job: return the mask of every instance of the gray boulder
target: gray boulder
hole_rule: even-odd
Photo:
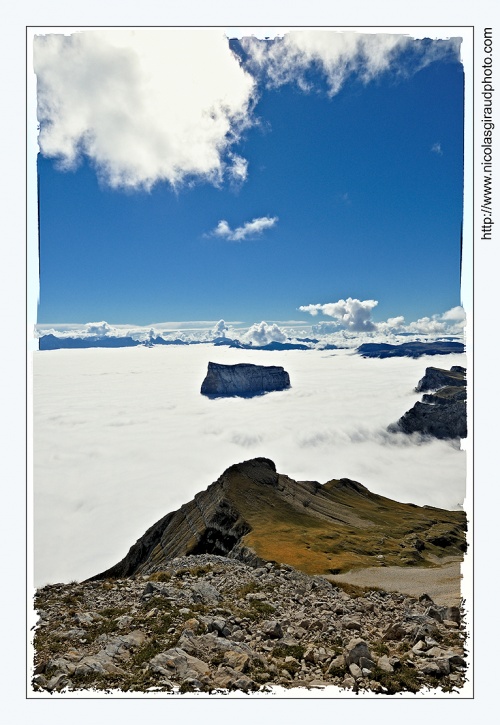
[[[346,648],[345,659],[348,666],[352,664],[359,664],[362,657],[368,660],[372,659],[370,651],[366,642],[360,638],[355,638],[350,640]]]
[[[169,677],[172,676],[183,679],[191,677],[195,678],[209,674],[209,665],[195,657],[191,656],[179,647],[168,650],[153,657],[149,662],[149,666],[152,671]]]
[[[234,365],[226,365],[209,362],[207,374],[202,384],[201,394],[211,397],[228,397],[232,396],[245,397],[251,397],[263,394],[267,392],[284,390],[290,387],[290,377],[283,367],[275,366],[264,366],[242,363]]]

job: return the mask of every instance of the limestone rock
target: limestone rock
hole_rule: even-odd
[[[241,363],[234,365],[226,365],[209,362],[207,374],[201,388],[201,394],[212,397],[225,397],[229,396],[250,397],[263,394],[267,392],[284,390],[290,387],[290,381],[289,376],[282,366],[264,366],[252,364]]]
[[[378,668],[384,672],[388,673],[392,673],[394,672],[394,668],[391,664],[389,659],[387,655],[382,655],[382,656],[378,658],[377,663]]]
[[[193,593],[193,597],[194,601],[204,604],[212,604],[218,602],[221,598],[221,596],[217,589],[212,585],[206,582],[201,582],[192,585],[191,590]]]
[[[267,620],[262,623],[261,628],[263,633],[266,637],[280,639],[283,635],[283,630],[280,622],[273,620]]]
[[[190,677],[196,677],[205,675],[209,673],[209,665],[195,657],[191,656],[180,648],[172,648],[155,656],[150,660],[149,665],[154,672],[183,679]]]
[[[352,676],[357,679],[362,677],[363,675],[361,668],[357,665],[357,664],[353,663],[349,665],[349,670]]]
[[[347,646],[345,658],[347,665],[355,664],[359,664],[361,658],[372,659],[370,651],[366,642],[360,638],[356,638],[350,640]]]

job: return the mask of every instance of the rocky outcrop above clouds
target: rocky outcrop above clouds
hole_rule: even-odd
[[[467,437],[466,414],[465,401],[454,401],[450,399],[444,404],[436,404],[429,402],[417,402],[412,409],[403,415],[398,422],[399,429],[408,434],[417,433],[441,439],[463,438]]]
[[[464,352],[464,347],[463,343],[451,341],[436,341],[432,342],[409,342],[396,345],[385,343],[367,343],[363,344],[357,348],[357,353],[363,357],[370,358],[407,357],[418,358],[424,355],[439,355],[455,353],[459,354]]]
[[[447,370],[434,367],[428,367],[423,378],[418,383],[415,389],[417,393],[432,390],[437,390],[446,387],[465,387],[467,383],[466,378],[466,368],[459,366],[452,366],[450,370]]]
[[[398,422],[390,427],[391,431],[402,431],[408,434],[416,433],[441,439],[467,438],[466,393],[465,367],[453,366],[449,371],[432,367],[427,368],[424,376],[419,382],[415,390],[419,392],[432,390],[436,392],[423,395],[422,402],[418,402],[400,418]]]
[[[211,397],[226,397],[230,396],[251,397],[273,391],[281,391],[290,387],[290,381],[288,373],[281,366],[265,366],[242,363],[234,365],[228,365],[209,362],[207,374],[202,384],[201,394]]]

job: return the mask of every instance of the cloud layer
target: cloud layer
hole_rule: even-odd
[[[176,509],[214,481],[231,464],[257,456],[267,456],[276,462],[278,470],[296,479],[325,481],[343,476],[358,480],[375,492],[404,501],[447,508],[459,505],[464,497],[465,453],[444,440],[421,443],[418,437],[386,434],[386,426],[400,417],[420,396],[412,391],[428,364],[444,367],[465,363],[465,356],[452,355],[418,360],[405,358],[369,361],[347,351],[323,352],[319,351],[255,352],[201,345],[185,347],[132,348],[119,350],[68,350],[34,354],[34,503],[36,584],[86,578],[117,562],[144,531],[166,513]],[[290,374],[292,389],[248,400],[234,398],[210,400],[198,393],[209,361],[233,364],[241,362],[283,366]]]
[[[278,220],[278,217],[258,217],[232,230],[226,220],[221,220],[211,234],[211,236],[216,236],[224,238],[231,241],[242,241],[250,237],[254,237],[260,235],[264,230],[274,227]]]
[[[247,162],[232,151],[232,146],[248,123],[255,87],[254,80],[240,65],[230,49],[222,31],[218,29],[123,28],[86,31],[66,36],[62,34],[38,35],[34,44],[34,69],[37,76],[38,116],[40,124],[39,145],[43,154],[58,159],[62,168],[73,168],[84,154],[93,162],[101,178],[113,187],[150,189],[156,181],[165,180],[175,186],[194,179],[219,183],[225,174],[239,182],[246,178]]]

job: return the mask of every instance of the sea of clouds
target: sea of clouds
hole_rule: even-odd
[[[360,481],[373,491],[397,500],[454,509],[464,502],[466,453],[455,443],[389,433],[385,430],[421,397],[412,390],[428,366],[466,365],[465,355],[379,359],[363,359],[352,350],[252,351],[201,345],[45,351],[33,353],[34,571],[35,585],[84,579],[117,563],[146,529],[168,512],[176,509],[218,478],[228,466],[259,455],[273,459],[279,471],[299,480],[317,480],[323,483],[333,478],[348,477]],[[199,394],[209,361],[232,364],[240,362],[281,365],[290,373],[292,389],[251,399],[209,399]]]

